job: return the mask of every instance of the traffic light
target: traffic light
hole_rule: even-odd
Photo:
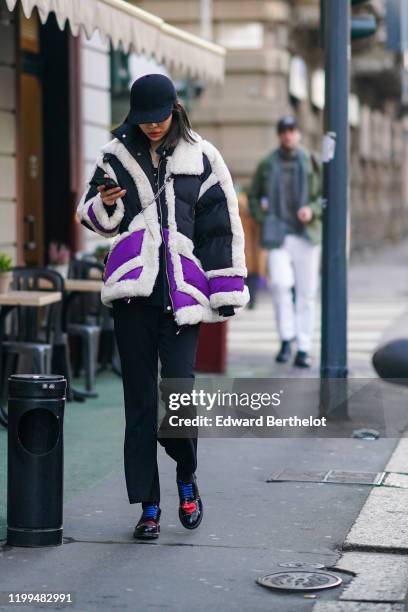
[[[350,32],[351,40],[356,40],[372,36],[377,31],[377,20],[373,14],[361,15],[359,14],[351,17]],[[328,2],[339,0],[320,0],[320,46],[324,49],[324,34],[325,14],[325,10]],[[352,7],[364,4],[368,4],[368,0],[350,0]],[[345,1],[347,0],[340,0]]]
[[[351,21],[351,25],[350,29],[351,33],[351,39],[354,40],[365,38],[372,36],[377,30],[377,20],[373,14],[369,14],[365,15],[360,15],[352,16]],[[367,4],[367,0],[351,0],[352,6],[356,6],[364,4]]]

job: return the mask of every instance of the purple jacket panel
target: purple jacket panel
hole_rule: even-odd
[[[240,276],[221,276],[219,277],[214,277],[209,280],[210,294],[237,291],[244,291],[244,278]]]
[[[113,249],[108,259],[105,272],[105,281],[112,275],[115,270],[128,261],[140,255],[143,241],[144,234],[145,230],[143,229],[131,234],[117,243],[117,244]]]
[[[95,227],[97,229],[102,232],[106,234],[114,234],[119,226],[119,224],[113,229],[107,229],[102,226],[99,222],[97,218],[93,209],[93,203],[89,206],[88,211],[88,215],[92,223]]]

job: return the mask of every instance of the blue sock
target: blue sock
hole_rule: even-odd
[[[193,498],[194,494],[193,493],[193,483],[185,483],[180,480],[177,480],[177,484],[180,492],[181,497],[186,498]]]
[[[159,505],[156,503],[146,502],[142,502],[143,514],[146,518],[153,519],[157,519],[157,517],[159,510]]]

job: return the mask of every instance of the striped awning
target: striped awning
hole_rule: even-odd
[[[162,19],[122,0],[0,0],[5,2],[11,12],[20,1],[27,19],[36,6],[42,23],[46,21],[50,12],[55,13],[59,27],[63,29],[68,19],[73,36],[77,36],[82,28],[89,39],[97,29],[103,39],[109,38],[115,50],[120,47],[126,52],[132,50],[138,54],[154,57],[158,63],[163,63],[170,69],[188,73],[192,76],[215,82],[223,82],[225,67],[225,49],[222,47],[168,24]]]

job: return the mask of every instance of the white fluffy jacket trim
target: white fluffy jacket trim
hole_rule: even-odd
[[[103,159],[107,153],[113,155],[128,173],[136,186],[142,210],[134,216],[126,230],[119,232],[126,205],[120,198],[113,213],[109,217],[99,194],[87,198],[93,173],[77,209],[78,218],[94,231],[105,237],[114,237],[110,250],[107,266],[110,272],[104,283],[101,296],[103,303],[109,307],[114,299],[138,296],[147,296],[151,294],[159,269],[159,248],[164,238],[170,261],[170,291],[175,319],[178,325],[221,321],[227,318],[218,314],[218,307],[231,304],[237,309],[243,308],[249,300],[249,292],[243,281],[247,274],[244,251],[244,233],[239,215],[237,199],[230,173],[219,151],[210,143],[194,133],[196,143],[180,141],[167,161],[166,172],[165,200],[167,207],[168,228],[161,227],[151,185],[144,171],[135,158],[117,137],[104,146],[95,166],[117,181],[113,167]],[[228,216],[230,231],[228,242],[231,265],[208,268],[194,252],[195,243],[182,233],[177,226],[176,217],[177,204],[174,183],[178,175],[201,176],[204,171],[204,155],[209,161],[212,170],[199,189],[197,202],[201,205],[201,212],[205,215],[206,197],[211,204],[218,197],[217,206]],[[223,284],[222,290],[216,291],[210,288],[216,285],[218,278]]]

